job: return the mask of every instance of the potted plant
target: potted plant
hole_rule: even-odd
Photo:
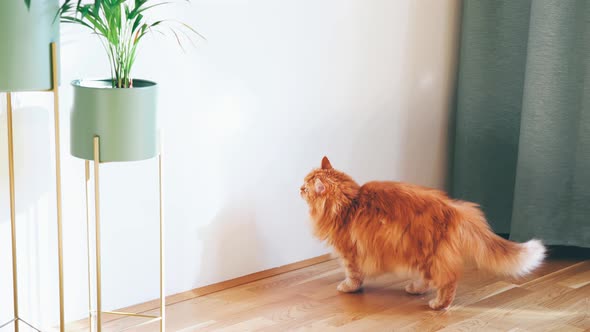
[[[52,88],[51,51],[50,43],[54,42],[59,45],[59,22],[55,18],[59,7],[58,0],[1,0],[0,5],[0,92],[48,90]]]
[[[74,101],[71,116],[71,152],[74,156],[88,160],[93,160],[93,137],[100,136],[100,162],[133,161],[151,158],[157,155],[156,118],[156,94],[157,84],[151,81],[132,78],[132,71],[140,43],[146,35],[166,25],[182,47],[180,35],[200,34],[187,25],[169,20],[150,21],[143,15],[157,7],[169,3],[150,0],[95,0],[84,4],[82,0],[73,1],[66,0],[58,12],[62,22],[78,24],[89,29],[99,37],[105,49],[110,65],[111,77],[98,80],[74,80],[72,84],[74,88]],[[178,28],[185,30],[181,34]]]

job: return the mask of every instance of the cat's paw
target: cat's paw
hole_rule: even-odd
[[[437,298],[429,301],[429,305],[431,309],[436,310],[447,310],[450,306],[451,303],[443,301],[441,301]]]
[[[429,287],[422,284],[421,283],[411,282],[410,284],[406,285],[405,290],[408,293],[414,295],[421,295],[427,293],[429,289]]]
[[[348,293],[355,292],[361,289],[362,285],[362,281],[354,279],[348,279],[348,278],[343,281],[337,286],[337,290],[341,292]]]

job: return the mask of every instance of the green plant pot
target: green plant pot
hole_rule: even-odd
[[[59,9],[58,0],[31,0],[28,10],[24,0],[0,0],[0,92],[47,90],[52,88],[51,53],[51,41],[59,45],[59,19],[55,17]]]
[[[100,137],[100,162],[134,161],[148,159],[154,157],[158,154],[156,121],[157,99],[157,86],[154,82],[135,79],[133,83],[134,88],[111,88],[111,80],[76,80],[72,82],[74,89],[74,99],[71,117],[70,147],[72,156],[88,160],[94,160],[93,140],[96,135]]]

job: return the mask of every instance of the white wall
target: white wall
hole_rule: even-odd
[[[445,181],[449,108],[454,84],[459,8],[458,0],[437,1],[419,0],[282,0],[199,0],[169,8],[162,16],[177,17],[195,26],[209,39],[182,53],[171,39],[153,38],[144,43],[135,68],[135,76],[160,82],[160,122],[164,135],[167,294],[171,294],[327,253],[327,249],[310,235],[306,206],[297,193],[305,174],[327,154],[335,166],[348,172],[361,182],[373,179],[403,180],[443,188]],[[29,316],[50,323],[57,320],[54,205],[51,150],[51,100],[48,94],[23,94],[16,95],[17,182],[22,302]],[[150,300],[158,296],[156,161],[102,165],[103,267],[105,307],[116,308]],[[68,82],[78,77],[104,77],[108,70],[99,42],[72,26],[62,28],[62,72],[61,101],[64,222],[67,320],[83,317],[87,305],[84,188],[84,162],[69,156],[69,111],[73,94]],[[5,134],[0,137],[0,271],[10,271],[8,202]],[[0,320],[7,319],[10,313],[10,273],[0,273]],[[2,107],[1,130],[5,133],[5,113]],[[35,309],[38,300],[51,311]]]

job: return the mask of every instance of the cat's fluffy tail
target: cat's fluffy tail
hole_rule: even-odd
[[[488,224],[482,212],[477,205],[469,202],[457,201],[455,203],[461,219],[459,229],[461,244],[464,253],[473,258],[478,266],[497,273],[516,277],[526,275],[538,267],[542,262],[545,256],[546,249],[540,240],[533,239],[525,243],[518,243],[509,241],[493,233]]]

